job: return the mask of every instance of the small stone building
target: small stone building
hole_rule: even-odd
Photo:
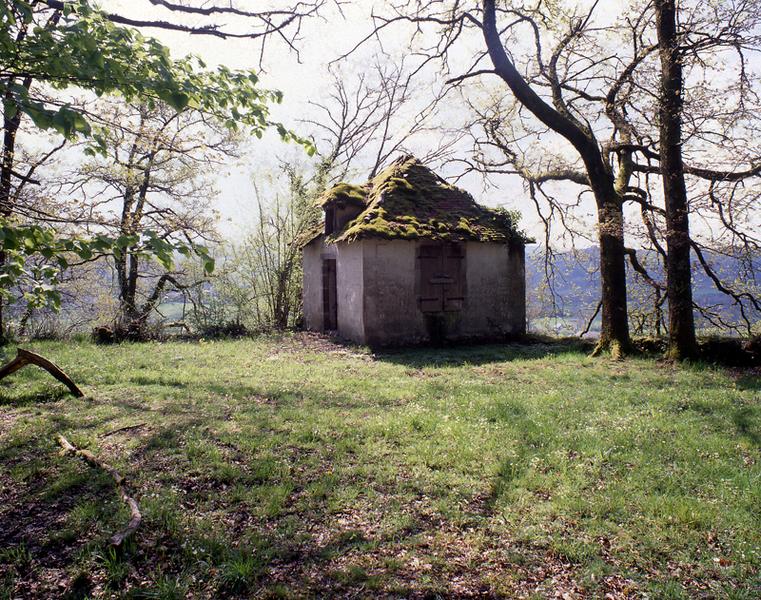
[[[365,185],[338,184],[319,199],[325,214],[324,227],[305,237],[303,248],[303,304],[306,329],[337,332],[343,338],[368,345],[389,345],[462,339],[498,338],[525,333],[525,279],[524,246],[527,238],[516,228],[517,216],[507,211],[479,206],[468,193],[451,185],[410,155],[397,159]]]

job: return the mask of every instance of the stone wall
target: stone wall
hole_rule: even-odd
[[[338,332],[341,337],[360,343],[364,343],[363,296],[364,289],[363,274],[363,244],[340,243],[335,245],[337,264],[337,293],[338,315]]]
[[[516,245],[512,248],[505,244],[468,242],[466,246],[467,298],[460,332],[463,337],[500,336],[525,333],[525,271],[522,245]]]
[[[365,290],[364,319],[366,344],[388,344],[411,343],[425,340],[427,336],[423,315],[418,309],[416,289],[416,257],[417,241],[395,240],[389,241],[368,239],[360,242],[364,247],[363,255]]]
[[[303,248],[303,310],[306,330],[322,331],[324,326],[322,274],[322,261],[326,258],[336,259],[338,332],[341,336],[359,343],[364,342],[363,305],[362,244],[324,244],[321,237]]]
[[[305,329],[319,331],[323,329],[322,281],[322,274],[321,255],[324,247],[321,238],[306,245],[303,249],[303,281],[302,292],[304,321]]]
[[[438,336],[448,339],[494,338],[525,333],[525,271],[523,246],[519,244],[511,248],[504,244],[472,242],[465,243],[465,301],[462,311],[432,315],[421,313],[417,303],[419,269],[417,254],[418,242],[399,240],[388,241],[363,240],[363,247],[365,292],[364,321],[366,342],[372,344],[396,344],[435,341]]]
[[[418,288],[419,268],[417,257],[418,241],[369,239],[353,243],[342,243],[326,246],[319,239],[304,248],[304,309],[306,328],[314,330],[323,330],[321,262],[324,257],[336,257],[338,289],[338,331],[341,336],[359,343],[387,345],[426,342],[442,336],[448,339],[494,338],[525,333],[525,268],[524,247],[520,243],[511,247],[504,244],[471,242],[465,243],[465,300],[462,311],[433,315],[421,313],[418,304]]]

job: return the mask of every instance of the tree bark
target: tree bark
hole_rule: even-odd
[[[11,119],[4,115],[2,158],[0,170],[0,217],[6,219],[13,214],[12,183],[12,175],[15,162],[15,153],[16,137],[21,119],[21,114],[19,110]],[[6,330],[4,303],[3,298],[0,296],[0,341],[4,341]],[[0,270],[4,267],[7,259],[6,252],[0,249]],[[13,96],[9,90],[5,95],[4,100],[9,106],[14,104]],[[28,77],[23,80],[22,85],[28,90],[32,82],[32,78]]]
[[[496,22],[495,0],[484,0],[482,29],[487,48],[496,73],[507,85],[517,100],[544,124],[570,142],[576,150],[584,163],[597,206],[600,257],[602,316],[600,341],[594,354],[608,348],[615,356],[627,353],[631,349],[628,321],[622,197],[617,193],[612,171],[606,164],[597,141],[589,131],[566,111],[562,113],[542,99],[519,73],[509,58],[502,44]]]
[[[602,310],[601,315],[601,333],[597,351],[609,349],[615,358],[630,351],[631,346],[629,332],[627,300],[626,259],[624,248],[623,215],[622,203],[616,194],[604,190],[598,193],[605,196],[600,203],[597,190],[594,195],[598,201],[598,216]]]
[[[667,292],[669,315],[669,357],[679,360],[696,356],[697,350],[694,322],[691,277],[690,244],[688,204],[681,145],[682,141],[681,123],[683,102],[683,79],[681,59],[677,37],[675,0],[655,0],[656,21],[661,67],[661,83],[659,112],[660,122],[660,161],[665,205],[667,232],[667,254],[666,258]]]
[[[18,348],[16,357],[11,361],[0,368],[0,380],[12,374],[28,364],[34,364],[48,371],[54,377],[68,387],[72,394],[78,397],[84,397],[83,393],[70,377],[55,364],[41,356],[33,352]]]

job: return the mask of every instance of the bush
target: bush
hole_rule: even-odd
[[[163,327],[159,324],[142,321],[133,321],[129,323],[120,323],[113,325],[101,325],[93,328],[91,336],[93,341],[97,344],[109,344],[125,342],[165,341],[166,337]]]
[[[750,367],[761,366],[761,336],[756,336],[748,340],[743,340],[738,338],[712,337],[699,342],[699,358],[707,362],[726,366],[739,367]]]

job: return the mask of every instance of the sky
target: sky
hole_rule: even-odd
[[[280,120],[300,134],[309,136],[313,130],[298,120],[316,115],[309,101],[323,101],[331,90],[329,65],[353,47],[372,30],[372,9],[381,10],[384,3],[370,0],[343,2],[340,12],[332,2],[316,17],[305,20],[298,45],[300,52],[298,56],[282,43],[269,40],[260,65],[259,45],[248,39],[222,39],[156,29],[144,29],[144,33],[158,38],[178,57],[191,53],[198,55],[211,66],[223,64],[231,68],[260,70],[262,87],[281,90],[284,94],[283,104],[273,108],[273,119]],[[299,147],[282,143],[274,134],[246,145],[242,160],[215,174],[214,180],[221,193],[213,203],[221,214],[220,230],[227,238],[241,235],[254,219],[254,177],[263,193],[275,193],[277,186],[266,176],[276,172],[277,160],[305,161],[309,160]],[[492,177],[487,185],[479,176],[471,175],[458,181],[458,185],[468,190],[478,201],[491,206],[499,205],[522,212],[522,226],[531,235],[539,239],[543,235],[540,220],[518,176]],[[210,23],[207,17],[182,17],[150,4],[149,0],[100,0],[104,10],[143,19],[181,20],[187,24]],[[410,31],[400,25],[383,31],[383,51],[396,61],[403,57]],[[341,72],[349,82],[365,69],[379,47],[369,44],[340,64]],[[576,213],[590,237],[581,246],[594,244],[595,209],[590,194],[585,194]],[[432,68],[420,77],[417,87],[419,104],[427,102],[433,89],[439,88],[446,76]],[[614,19],[629,3],[623,0],[605,0],[598,4],[596,15],[602,21]],[[440,118],[444,122],[456,123],[464,118],[462,99],[452,96]],[[544,138],[540,144],[534,144],[537,155],[544,157],[567,152],[568,144]],[[482,41],[465,39],[457,41],[453,54],[464,65]],[[570,201],[574,201],[581,188],[568,183],[549,186],[552,192]],[[433,132],[415,141],[422,153],[427,144],[436,145],[445,133]],[[247,24],[228,16],[214,19],[228,29],[245,30]],[[267,4],[266,0],[240,0],[234,5],[244,8],[255,9]],[[467,158],[472,149],[472,145],[463,143],[457,148],[462,157]],[[447,178],[456,175],[458,170],[450,166],[439,172]],[[529,48],[519,41],[510,47],[516,54]],[[500,93],[509,93],[498,80],[492,89]],[[632,221],[639,221],[636,207],[630,206]],[[482,93],[475,80],[467,89]],[[555,245],[562,248],[568,241],[556,238]],[[578,5],[588,4],[593,0],[579,0]],[[361,169],[355,175],[362,182]],[[282,6],[291,2],[269,3]]]
[[[262,69],[261,82],[263,87],[277,89],[285,93],[282,105],[273,108],[273,118],[282,121],[299,133],[311,133],[310,128],[297,121],[314,113],[308,102],[323,99],[330,91],[329,64],[353,47],[371,31],[373,1],[360,0],[342,5],[342,14],[332,5],[318,18],[311,18],[304,22],[298,56],[279,42],[266,45],[263,63],[259,64],[259,48],[251,39],[220,39],[208,36],[196,36],[157,29],[144,29],[144,34],[156,37],[171,49],[173,56],[178,57],[191,53],[200,56],[209,66],[220,64],[237,69]],[[308,159],[299,147],[283,143],[273,135],[252,142],[245,147],[243,161],[214,178],[221,195],[213,202],[221,214],[220,228],[223,234],[234,237],[242,234],[254,218],[252,177],[266,181],[262,174],[274,171],[279,157],[299,161]],[[520,181],[514,177],[502,182],[501,188],[485,189],[481,177],[469,176],[458,183],[486,205],[500,205],[510,208],[525,208],[525,196]],[[150,5],[146,0],[101,0],[103,10],[138,18],[176,20],[177,15]],[[355,77],[378,48],[370,43],[338,67],[348,78]],[[409,33],[400,26],[385,37],[383,50],[400,59],[400,49]],[[537,221],[532,211],[525,211],[523,227],[538,232]],[[439,84],[444,75],[433,73],[428,76],[440,81],[420,79],[422,87]],[[220,18],[216,21],[235,28],[232,18]],[[261,2],[237,2],[244,8]],[[423,139],[417,143],[438,143],[438,139]],[[444,169],[443,176],[452,176],[456,171]],[[471,49],[463,48],[465,56]],[[192,17],[184,22],[194,23]]]

